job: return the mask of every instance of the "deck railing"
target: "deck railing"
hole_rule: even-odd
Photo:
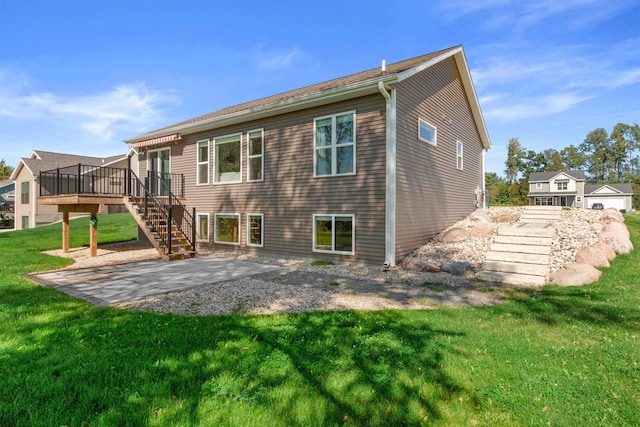
[[[168,248],[168,254],[172,253],[171,225],[175,224],[185,237],[195,252],[196,246],[195,207],[192,215],[178,199],[184,197],[184,178],[182,174],[161,173],[149,171],[143,182],[130,168],[120,168],[106,167],[78,164],[70,166],[40,172],[40,196],[88,195],[107,196],[128,196],[133,198],[137,205],[141,207],[148,222]]]
[[[132,176],[136,175],[130,168],[117,168],[78,164],[40,172],[40,196],[83,195],[124,196],[132,195],[133,187],[133,181]],[[184,178],[183,174],[161,173],[149,171],[147,175],[149,179],[149,190],[153,195],[166,196],[170,193],[177,197],[184,197]]]

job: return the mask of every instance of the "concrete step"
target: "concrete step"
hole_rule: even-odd
[[[493,243],[490,247],[490,251],[503,252],[507,252],[521,254],[531,254],[550,255],[551,251],[551,247],[549,246],[524,245],[520,244],[515,244]]]
[[[494,237],[494,243],[514,244],[533,245],[551,245],[553,240],[551,237],[542,237],[520,236],[505,236],[499,235]]]
[[[532,254],[517,253],[507,252],[488,252],[485,256],[485,261],[495,261],[510,262],[532,264],[544,265],[548,265],[550,260],[550,255]]]
[[[545,276],[548,269],[548,265],[528,264],[494,261],[484,261],[482,265],[482,271],[504,272],[511,273],[532,275],[541,276]]]
[[[563,210],[561,206],[525,206],[523,211],[530,211],[528,210],[535,211],[559,211]]]
[[[562,216],[560,215],[555,213],[551,213],[539,212],[541,213],[533,212],[526,212],[522,214],[521,218],[526,218],[547,219],[558,219]]]
[[[504,272],[482,271],[477,274],[477,278],[481,280],[500,282],[517,285],[545,285],[545,278],[542,276],[538,276]]]
[[[544,228],[540,227],[524,227],[504,227],[498,230],[498,235],[505,236],[535,237],[555,237],[555,229],[549,226]]]

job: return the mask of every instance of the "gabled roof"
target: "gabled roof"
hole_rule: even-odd
[[[564,174],[569,176],[577,180],[585,180],[586,176],[585,171],[579,170],[575,170],[571,171],[561,171],[539,172],[534,172],[530,173],[529,178],[529,182],[548,182],[560,174]]]
[[[7,180],[0,181],[0,190],[4,189],[5,187],[9,187],[14,185],[14,183],[11,179],[7,179]]]
[[[23,167],[27,167],[31,174],[35,177],[39,176],[40,172],[62,167],[80,164],[92,166],[106,166],[127,157],[124,155],[120,155],[103,158],[51,152],[38,150],[34,150],[29,158],[21,158],[13,172],[10,179],[15,180]]]
[[[181,134],[188,134],[275,115],[362,96],[379,92],[378,83],[391,84],[401,81],[450,57],[455,59],[480,137],[484,148],[490,148],[491,144],[481,112],[462,46],[457,46],[387,65],[385,72],[379,67],[320,83],[225,108],[128,139],[124,142],[132,144],[150,142],[157,138],[170,138],[179,139]]]
[[[604,187],[608,187],[620,193],[620,194],[629,195],[633,194],[633,190],[630,183],[620,183],[618,184],[589,184],[585,185],[584,194],[586,195],[590,195],[596,192]]]

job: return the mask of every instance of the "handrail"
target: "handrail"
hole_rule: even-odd
[[[158,179],[160,198],[168,197],[168,213],[169,217],[176,225],[190,244],[194,251],[196,250],[195,227],[195,210],[193,216],[174,194],[171,189],[171,182],[167,183],[162,177],[161,175],[157,175]],[[154,179],[153,172],[149,172],[149,179]],[[175,213],[173,207],[175,206],[177,208]]]
[[[148,190],[148,185],[143,184],[137,176],[131,170],[130,174],[132,186],[129,196],[133,198],[134,202],[139,206],[143,207],[145,219],[149,222],[153,231],[157,233],[160,239],[168,247],[168,254],[172,254],[171,247],[172,235],[171,230],[172,224],[170,219],[170,215],[165,206],[158,198]],[[150,215],[148,211],[152,210],[156,213],[160,213],[160,215]],[[166,232],[163,233],[163,226]]]

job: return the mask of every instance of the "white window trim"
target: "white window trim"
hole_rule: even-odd
[[[213,139],[214,156],[213,157],[213,185],[221,185],[242,183],[243,170],[242,165],[242,151],[243,137],[242,132],[235,133],[224,135],[219,136]],[[217,158],[216,141],[220,139],[234,137],[239,136],[240,148],[240,163],[239,180],[233,181],[217,181]]]
[[[264,215],[261,213],[248,213],[246,223],[247,221],[247,231],[246,236],[247,246],[254,247],[264,247]],[[251,243],[250,238],[250,217],[260,217],[261,225],[261,231],[260,238],[261,244],[255,244]]]
[[[200,242],[209,242],[210,240],[210,229],[211,231],[210,217],[209,213],[198,213],[196,214],[197,226],[197,230],[199,231],[200,220],[198,219],[201,217],[207,217],[207,239],[203,239],[197,232],[197,241]]]
[[[241,217],[240,213],[214,213],[214,243],[219,244],[239,246],[241,240],[240,236],[241,232]],[[238,242],[226,242],[217,240],[217,220],[218,216],[236,216],[238,220]]]
[[[537,189],[541,189],[542,187],[542,183],[539,182],[534,185],[536,185],[535,188]]]
[[[264,181],[264,154],[265,150],[264,131],[264,127],[263,128],[251,130],[247,132],[247,182],[260,182]],[[258,155],[250,155],[250,133],[261,132],[262,150],[262,154]],[[250,178],[251,174],[251,166],[250,159],[261,157],[261,166],[262,170],[261,179],[258,180]]]
[[[313,135],[313,178],[319,178],[338,177],[356,175],[356,167],[357,163],[356,158],[356,143],[357,139],[356,132],[356,110],[349,111],[322,116],[314,118]],[[331,174],[317,175],[317,157],[316,153],[319,147],[316,146],[316,133],[317,126],[316,124],[318,120],[326,119],[327,118],[332,118],[332,136],[331,145],[320,147],[320,149],[325,149],[330,148],[332,151],[332,157]],[[336,145],[336,117],[348,114],[352,114],[353,120],[353,142],[346,144]],[[337,147],[346,147],[348,146],[353,146],[353,172],[337,174]]]
[[[464,158],[464,146],[462,142],[458,140],[456,142],[456,168],[459,170],[463,170]],[[460,165],[458,168],[458,158],[460,161]],[[460,147],[460,153],[458,153],[458,147]]]
[[[429,144],[433,146],[437,146],[437,127],[433,125],[425,120],[419,117],[418,120],[418,126],[417,133],[418,139]],[[433,128],[434,130],[434,137],[433,141],[430,141],[421,137],[420,132],[421,123],[423,123]]]
[[[312,221],[313,233],[312,252],[321,253],[339,254],[346,255],[355,255],[355,249],[356,245],[355,236],[355,214],[313,214],[313,223]],[[335,246],[335,217],[350,217],[352,222],[352,242],[353,250],[349,252],[345,251],[327,250],[316,249],[316,217],[323,217],[323,216],[332,218],[332,248],[336,247]]]
[[[210,147],[211,149],[210,139],[203,139],[197,141],[196,146],[196,168],[197,166],[196,175],[196,185],[199,186],[205,185],[209,185],[210,181],[210,168],[211,152]],[[203,162],[199,161],[200,144],[207,142],[207,161]],[[207,164],[207,178],[205,183],[200,183],[200,164]]]
[[[556,186],[556,190],[559,191],[568,191],[569,187],[569,186],[567,181],[561,181],[559,182],[555,182]],[[563,189],[560,188],[560,186],[561,184],[563,184],[567,187]]]

